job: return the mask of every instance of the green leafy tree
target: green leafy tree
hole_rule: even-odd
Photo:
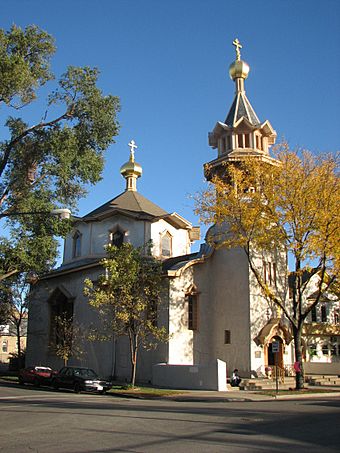
[[[26,274],[18,274],[0,283],[0,319],[2,318],[3,322],[10,324],[10,329],[13,329],[15,333],[17,342],[17,351],[16,356],[18,359],[18,365],[20,369],[25,365],[22,362],[23,355],[22,344],[22,339],[23,335],[26,336],[26,325],[28,314],[29,288],[31,282]]]
[[[54,324],[55,332],[56,336],[55,341],[55,354],[64,361],[64,366],[67,366],[68,362],[71,357],[78,359],[82,357],[84,351],[83,348],[83,343],[84,339],[83,330],[80,325],[76,324],[73,319],[73,317],[68,316],[65,312],[63,314],[55,317]]]
[[[15,25],[8,31],[0,30],[0,107],[5,115],[3,124],[9,131],[0,143],[0,218],[6,218],[7,236],[0,238],[0,254],[3,259],[0,264],[0,281],[20,272],[34,271],[38,273],[44,272],[53,266],[57,253],[56,235],[64,235],[69,227],[68,223],[47,213],[59,208],[74,208],[78,199],[86,193],[85,186],[99,181],[103,167],[104,152],[118,133],[116,115],[119,110],[119,101],[117,97],[103,94],[97,85],[99,70],[87,67],[68,67],[66,71],[52,87],[40,119],[33,125],[23,118],[26,109],[37,96],[38,89],[54,78],[50,70],[50,60],[55,50],[53,37],[33,25],[23,30]]]
[[[95,283],[88,279],[85,282],[84,294],[88,296],[90,305],[98,310],[106,336],[101,333],[101,337],[109,340],[113,333],[117,336],[127,336],[129,340],[131,369],[131,386],[135,385],[138,352],[140,347],[148,349],[156,347],[159,342],[166,341],[168,337],[165,328],[157,326],[157,314],[160,301],[160,296],[162,285],[162,270],[161,263],[145,252],[145,248],[134,248],[130,243],[125,243],[120,247],[108,246],[107,251],[108,256],[101,263],[105,269],[105,273],[99,277]]]
[[[214,178],[209,188],[197,197],[197,211],[205,223],[215,223],[217,227],[210,238],[212,244],[229,248],[238,247],[243,249],[247,257],[250,268],[258,284],[268,301],[276,305],[288,321],[294,336],[295,360],[300,363],[301,371],[296,373],[296,389],[302,389],[304,381],[302,342],[303,327],[309,313],[320,302],[327,291],[331,289],[339,276],[340,250],[339,246],[340,218],[339,214],[340,198],[339,169],[339,155],[313,155],[309,152],[298,153],[290,150],[287,144],[283,143],[277,150],[277,165],[270,165],[263,159],[246,158],[237,164],[225,166],[223,176]],[[260,252],[271,253],[275,248],[287,252],[293,265],[291,276],[293,284],[292,298],[288,299],[286,292],[282,294],[266,282],[258,258]],[[312,300],[307,299],[309,282],[317,272],[320,279]],[[281,276],[286,284],[288,280],[288,268],[286,275]]]

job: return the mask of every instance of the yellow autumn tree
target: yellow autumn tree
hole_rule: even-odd
[[[250,267],[262,292],[269,302],[275,304],[288,320],[294,338],[295,358],[301,365],[301,372],[296,373],[296,389],[303,389],[304,373],[302,355],[302,340],[303,326],[309,313],[320,301],[324,293],[330,289],[339,276],[340,246],[339,236],[340,226],[339,154],[323,154],[315,155],[307,151],[298,152],[290,150],[286,142],[276,148],[276,161],[255,157],[246,157],[240,161],[225,166],[222,173],[214,177],[206,190],[200,193],[196,199],[196,211],[204,223],[217,225],[211,238],[212,245],[230,248],[241,247],[247,256]],[[280,293],[267,284],[255,258],[255,251],[269,252],[275,249],[286,251],[292,264],[283,278],[288,282],[288,272],[293,283],[292,299],[287,298],[287,294]],[[306,293],[310,280],[316,273],[320,276],[317,290],[312,301],[306,302]]]

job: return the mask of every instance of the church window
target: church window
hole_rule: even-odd
[[[266,285],[267,281],[267,265],[265,261],[263,261],[263,276],[264,282]]]
[[[238,147],[240,148],[244,148],[244,135],[242,134],[238,134]]]
[[[225,330],[224,333],[224,344],[231,344],[231,331],[229,330]]]
[[[171,256],[172,254],[172,236],[170,235],[171,234],[167,232],[161,236],[161,256],[167,258]]]
[[[317,353],[316,346],[315,344],[311,344],[309,347],[309,352],[310,356],[315,356]]]
[[[268,262],[268,280],[270,285],[272,285],[272,269],[271,264],[272,263]]]
[[[117,247],[121,247],[124,241],[124,237],[125,235],[122,231],[118,230],[114,231],[116,232],[111,233],[111,245],[113,245]]]
[[[334,311],[334,324],[339,324],[339,311],[340,310],[336,309]]]
[[[7,353],[8,351],[8,342],[5,338],[2,343],[2,351],[3,353]]]
[[[198,299],[197,294],[190,294],[187,296],[188,304],[188,329],[191,330],[197,330],[198,328]]]
[[[54,296],[50,304],[50,345],[55,346],[62,344],[65,340],[64,336],[65,334],[65,324],[69,322],[72,323],[73,315],[73,301],[67,298],[61,291],[57,290],[57,292]]]
[[[73,244],[72,257],[75,258],[80,256],[81,254],[81,240],[82,236],[80,232],[78,231],[76,231],[73,236]]]
[[[312,322],[317,322],[317,313],[316,306],[314,306],[311,311],[311,318]]]
[[[323,344],[322,347],[322,351],[323,355],[328,355],[328,344]]]
[[[331,347],[331,354],[332,356],[336,356],[337,354],[337,345],[335,344],[334,343]]]
[[[321,308],[321,322],[327,322],[327,310],[325,305],[322,305]]]

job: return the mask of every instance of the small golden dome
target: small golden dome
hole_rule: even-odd
[[[125,177],[131,175],[135,175],[139,178],[142,174],[142,169],[141,165],[136,162],[135,162],[130,159],[129,161],[122,165],[120,169],[120,173]]]
[[[232,80],[236,80],[234,79],[239,78],[245,79],[248,77],[249,71],[250,70],[249,65],[245,62],[241,60],[236,60],[230,65],[229,69],[229,73]]]

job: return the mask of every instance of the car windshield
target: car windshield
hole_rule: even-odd
[[[79,369],[75,370],[74,374],[80,376],[84,378],[91,379],[95,379],[98,377],[96,373],[91,369]]]

